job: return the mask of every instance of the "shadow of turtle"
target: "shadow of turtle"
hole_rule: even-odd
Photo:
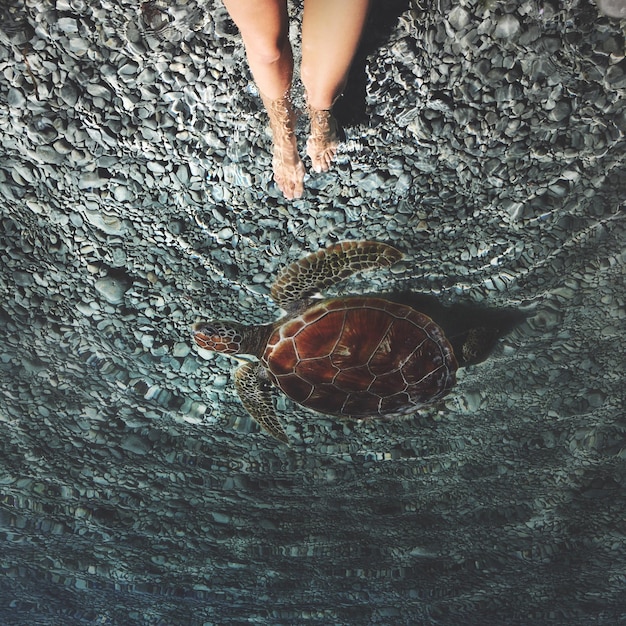
[[[427,315],[442,328],[452,347],[460,367],[477,364],[487,359],[493,350],[497,341],[526,320],[527,314],[514,309],[500,309],[459,303],[448,306],[441,304],[437,298],[429,294],[409,292],[389,293],[379,296],[397,303],[407,305]]]

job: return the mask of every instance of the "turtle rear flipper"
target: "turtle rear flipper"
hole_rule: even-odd
[[[267,379],[261,376],[259,371],[262,366],[257,363],[246,363],[237,369],[234,374],[235,386],[242,403],[252,418],[265,430],[277,439],[288,444],[288,438],[280,422],[276,416],[272,400],[271,385]]]
[[[337,283],[360,271],[391,266],[402,258],[402,253],[387,244],[368,241],[343,241],[309,255],[291,264],[280,272],[271,290],[271,296],[276,303],[283,307],[311,296],[317,292]]]
[[[482,327],[477,327],[469,330],[466,335],[458,358],[459,362],[462,366],[473,365],[481,362],[487,358],[499,336],[497,329]]]

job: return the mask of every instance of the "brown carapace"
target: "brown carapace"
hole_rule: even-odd
[[[388,416],[415,412],[418,408],[444,396],[454,384],[457,364],[453,351],[443,332],[431,319],[407,306],[376,298],[348,297],[323,301],[278,327],[270,338],[262,359],[271,381],[294,401],[321,413],[353,417]]]

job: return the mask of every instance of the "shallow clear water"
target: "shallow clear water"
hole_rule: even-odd
[[[269,137],[238,37],[219,6],[190,4],[170,6],[171,28],[156,34],[144,30],[134,3],[120,1],[105,9],[79,2],[14,4],[3,24],[0,51],[0,207],[3,226],[0,271],[0,621],[4,624],[618,624],[626,621],[624,354],[624,127],[624,24],[599,14],[593,3],[442,3],[424,10],[394,4],[374,14],[340,111],[348,138],[331,173],[307,177],[304,199],[287,203],[270,183]],[[391,292],[434,295],[444,304],[520,311],[525,319],[499,340],[487,361],[459,371],[457,386],[442,403],[406,420],[355,422],[319,417],[277,397],[290,447],[269,438],[248,418],[233,389],[229,359],[200,357],[191,343],[190,326],[198,317],[228,317],[250,323],[271,321],[280,314],[268,291],[279,268],[333,241],[356,238],[389,242],[406,254],[395,268],[352,278],[331,293]],[[300,6],[292,5],[296,53]],[[298,129],[303,145],[308,126],[303,118]]]

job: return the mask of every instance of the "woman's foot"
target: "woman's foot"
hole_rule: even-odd
[[[318,109],[308,106],[311,127],[310,132],[310,136],[307,141],[307,154],[311,158],[313,170],[318,173],[324,172],[328,170],[337,151],[339,140],[339,128],[336,120],[332,114],[331,109]]]
[[[304,166],[297,151],[297,144],[295,134],[295,127],[296,115],[288,95],[272,100],[263,97],[263,102],[268,113],[273,142],[273,158],[272,162],[275,181],[281,191],[287,199],[293,199],[301,197],[303,193]]]

